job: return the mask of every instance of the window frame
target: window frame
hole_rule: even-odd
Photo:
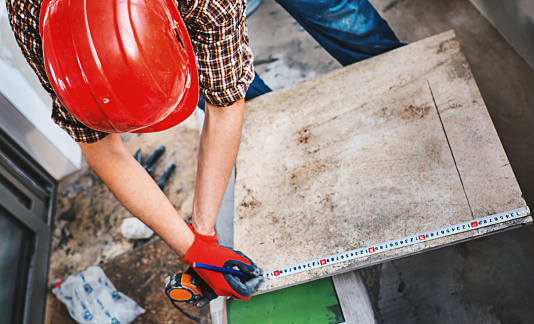
[[[46,299],[49,258],[51,238],[51,224],[57,192],[57,182],[12,140],[4,131],[0,128],[0,174],[12,185],[32,201],[30,207],[20,202],[14,194],[3,185],[0,185],[0,206],[32,233],[34,239],[31,246],[30,263],[28,271],[28,281],[26,286],[24,312],[22,323],[43,323]]]

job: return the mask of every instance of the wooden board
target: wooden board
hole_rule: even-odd
[[[242,141],[237,160],[234,227],[234,248],[244,252],[266,270],[289,265],[477,218],[526,206],[511,168],[454,33],[449,31],[293,86],[275,91],[251,101],[247,105]],[[529,217],[519,221],[468,232],[268,281],[262,286],[261,291],[272,290],[472,238],[499,229],[531,221]]]

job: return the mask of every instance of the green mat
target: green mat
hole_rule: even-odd
[[[320,324],[336,324],[344,322],[341,309],[335,292],[331,278],[322,279],[272,292],[254,296],[249,301],[233,300],[227,300],[227,310],[228,324],[265,324],[269,323],[278,324],[311,324],[315,323]]]

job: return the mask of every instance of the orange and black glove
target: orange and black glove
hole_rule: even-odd
[[[198,274],[214,291],[218,296],[229,296],[237,299],[248,300],[251,296],[259,287],[263,283],[264,279],[259,276],[262,272],[251,260],[242,253],[229,248],[220,246],[217,242],[218,236],[215,234],[211,236],[199,234],[189,225],[195,236],[195,240],[181,261],[187,264],[193,268]],[[221,267],[232,268],[236,267],[249,276],[245,277],[202,269],[194,268],[194,262],[202,263]]]

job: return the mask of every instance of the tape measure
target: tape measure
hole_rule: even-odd
[[[184,273],[178,273],[167,276],[165,284],[165,293],[171,301],[172,305],[188,318],[198,323],[200,322],[200,318],[191,315],[184,311],[177,303],[183,303],[188,306],[192,306],[199,308],[204,306],[217,297],[217,296],[213,291],[196,273],[191,267]]]
[[[528,207],[524,207],[507,212],[500,213],[453,225],[448,226],[425,232],[360,248],[315,259],[267,271],[263,273],[264,278],[269,279],[273,279],[302,272],[356,259],[392,250],[406,246],[412,245],[468,231],[526,217],[530,215],[530,211]]]
[[[185,273],[179,273],[166,277],[165,294],[172,300],[178,302],[183,302],[190,305],[200,307],[195,305],[195,304],[199,302],[204,298],[202,293],[199,287],[197,286],[195,278],[189,274]]]

